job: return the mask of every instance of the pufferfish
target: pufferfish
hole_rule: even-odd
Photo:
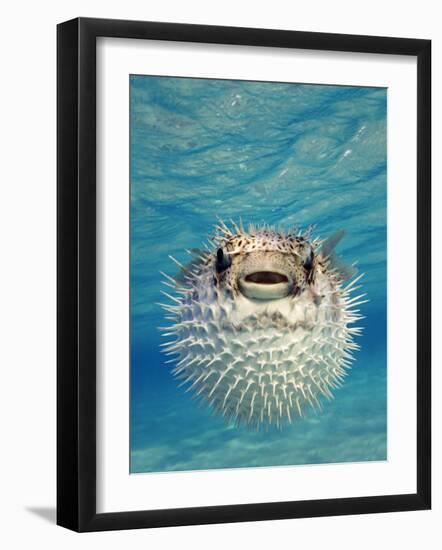
[[[351,298],[362,275],[355,277],[344,286],[349,272],[337,265],[333,251],[343,232],[327,240],[313,239],[311,228],[305,233],[296,230],[286,231],[269,226],[249,226],[246,231],[242,224],[229,226],[220,221],[204,252],[195,257],[187,268],[171,257],[181,268],[180,276],[172,277],[162,273],[167,278],[163,282],[174,290],[174,295],[163,292],[173,303],[162,304],[172,325],[161,329],[172,340],[162,345],[166,353],[173,357],[166,362],[175,363],[173,373],[195,396],[208,404],[214,412],[223,416],[228,423],[256,428],[273,424],[279,428],[305,416],[309,409],[321,410],[324,400],[332,400],[334,390],[341,386],[354,358],[353,352],[360,348],[353,340],[363,329],[352,325],[362,318],[357,306],[365,302],[363,293]]]

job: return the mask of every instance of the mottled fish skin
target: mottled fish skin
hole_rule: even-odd
[[[165,335],[173,338],[162,346],[175,365],[173,373],[197,398],[206,402],[216,414],[237,425],[244,424],[253,428],[274,424],[280,428],[305,415],[309,409],[321,410],[324,399],[333,399],[333,392],[341,386],[353,360],[353,353],[360,347],[353,341],[363,328],[351,326],[362,317],[357,307],[364,302],[364,293],[351,299],[350,294],[359,288],[360,275],[344,287],[345,275],[333,265],[333,250],[343,236],[343,231],[326,241],[312,238],[311,230],[304,233],[295,230],[286,232],[269,226],[249,226],[246,231],[241,225],[219,223],[206,252],[195,254],[189,267],[183,267],[179,279],[166,276],[165,284],[174,289],[174,295],[166,294],[172,301],[170,305],[162,304],[172,325],[164,329]]]

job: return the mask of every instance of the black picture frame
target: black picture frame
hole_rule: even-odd
[[[431,152],[431,40],[364,36],[182,24],[79,18],[57,25],[58,58],[57,63],[57,172],[58,188],[57,211],[58,238],[57,243],[57,416],[57,524],[78,532],[295,518],[429,509],[431,505],[431,346],[430,315],[431,251],[430,219],[431,183],[430,174]],[[96,37],[110,37],[220,44],[296,48],[315,50],[403,55],[417,57],[417,396],[417,493],[367,497],[217,506],[108,513],[96,513],[96,238]]]

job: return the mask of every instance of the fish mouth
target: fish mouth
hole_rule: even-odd
[[[270,285],[282,283],[288,283],[288,279],[286,275],[275,272],[269,271],[260,271],[249,274],[245,277],[245,281],[247,282],[259,284]]]
[[[293,287],[293,282],[286,274],[276,271],[255,271],[240,278],[238,282],[241,293],[248,298],[259,300],[271,300],[283,298],[289,294]]]

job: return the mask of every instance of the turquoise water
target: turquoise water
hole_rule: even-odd
[[[130,456],[131,472],[141,472],[386,460],[386,92],[383,88],[347,87],[137,76],[130,77],[131,193],[131,367]],[[343,388],[336,392],[334,401],[325,403],[324,410],[281,430],[257,431],[225,425],[223,419],[213,416],[208,409],[200,406],[176,382],[158,347],[162,339],[156,327],[165,325],[163,312],[156,302],[162,302],[160,270],[174,276],[176,269],[168,254],[184,262],[189,261],[185,249],[202,246],[218,217],[257,223],[263,222],[281,225],[315,226],[315,235],[324,237],[344,228],[347,234],[337,249],[348,264],[356,262],[364,277],[364,288],[371,301],[363,306],[365,331],[358,341],[362,347]]]

